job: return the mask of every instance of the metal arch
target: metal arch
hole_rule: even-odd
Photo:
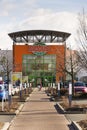
[[[70,33],[56,31],[46,30],[31,30],[27,31],[23,31],[10,33],[8,35],[10,36],[14,43],[31,43],[40,42],[51,43],[64,42],[70,35]]]

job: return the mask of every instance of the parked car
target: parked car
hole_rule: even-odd
[[[87,88],[87,83],[85,83],[85,84]]]
[[[0,84],[0,100],[4,99],[5,100],[9,99],[8,98],[8,91],[4,86],[4,84]]]
[[[80,81],[78,81],[74,83],[74,89],[75,93],[87,93],[87,88],[85,83]]]

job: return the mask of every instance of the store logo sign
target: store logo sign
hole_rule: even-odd
[[[47,46],[42,46],[36,45],[38,46],[35,45],[33,46],[29,46],[29,51],[31,52],[35,52],[33,53],[38,52],[48,52],[49,51],[49,47]]]

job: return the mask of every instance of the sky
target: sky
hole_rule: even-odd
[[[76,48],[77,46],[75,39],[76,39],[76,35],[78,27],[78,14],[82,12],[83,8],[84,8],[86,13],[87,9],[87,0],[0,0],[0,49],[12,49],[12,45],[13,43],[12,39],[7,35],[10,33],[19,31],[30,30],[36,30],[34,29],[41,30],[41,29],[48,30],[61,31],[69,33],[71,33],[71,35],[67,40],[67,45],[69,45],[73,47],[71,48]]]

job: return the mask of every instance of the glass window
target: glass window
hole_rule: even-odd
[[[56,55],[46,55],[42,56],[30,55],[24,55],[23,58],[23,73],[27,73],[25,74],[29,73],[27,74],[32,75],[30,74],[34,75],[32,74],[37,75],[37,73],[42,73],[40,72],[45,73],[53,72],[55,70],[56,66]]]

